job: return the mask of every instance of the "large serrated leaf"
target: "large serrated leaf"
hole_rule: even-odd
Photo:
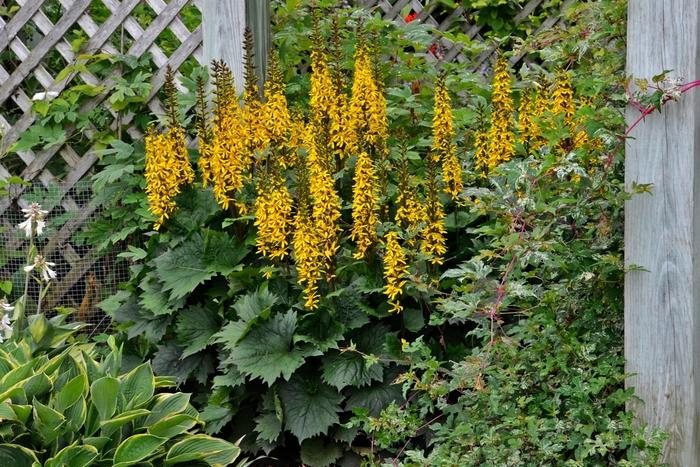
[[[301,441],[325,432],[331,426],[339,422],[338,412],[342,411],[340,404],[343,398],[335,389],[319,381],[317,377],[308,377],[297,373],[287,382],[280,385],[279,394],[282,401],[286,428]]]
[[[270,385],[280,376],[287,380],[304,362],[306,357],[317,353],[313,350],[298,348],[293,345],[293,339],[296,326],[296,312],[290,311],[283,314],[276,314],[249,332],[247,336],[231,348],[231,355],[229,360],[236,365],[240,371],[254,378],[260,378]]]
[[[275,413],[268,412],[259,415],[255,420],[255,430],[258,434],[258,437],[269,442],[274,442],[279,436],[282,431],[282,423]]]
[[[348,352],[334,352],[328,355],[323,361],[323,380],[327,383],[335,387],[340,390],[348,386],[362,387],[370,385],[374,381],[381,381],[383,377],[383,371],[382,366],[378,363],[369,363],[364,356],[356,352],[346,351]]]
[[[317,437],[303,441],[301,445],[301,459],[304,464],[313,467],[327,467],[331,465],[343,455],[343,449],[338,443],[326,440],[322,437]]]
[[[156,273],[165,291],[169,291],[171,300],[182,298],[193,291],[199,285],[214,276],[216,272],[209,269],[205,266],[202,257],[204,249],[204,241],[200,235],[194,235],[191,239],[164,253],[155,259]]]
[[[184,347],[182,358],[192,355],[206,348],[212,336],[221,329],[221,325],[220,320],[215,312],[201,306],[194,306],[181,311],[178,315],[176,329],[177,338],[180,345]]]

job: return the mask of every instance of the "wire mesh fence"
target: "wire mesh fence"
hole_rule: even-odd
[[[71,319],[87,323],[91,332],[102,332],[109,329],[110,322],[96,304],[114,292],[120,283],[128,280],[128,265],[113,252],[98,253],[92,248],[87,240],[91,224],[100,216],[100,208],[92,205],[94,197],[89,180],[82,180],[74,185],[70,192],[70,206],[57,185],[44,186],[40,181],[26,186],[20,202],[13,202],[0,218],[2,234],[0,238],[0,280],[13,282],[11,298],[16,299],[23,294],[27,275],[24,270],[29,261],[28,256],[32,243],[38,253],[43,254],[49,262],[55,264],[51,268],[56,272],[57,278],[50,283],[42,298],[42,308],[47,314],[66,313],[71,314]],[[43,233],[32,242],[18,226],[24,219],[22,208],[33,202],[41,204],[42,208],[49,211]],[[40,290],[40,283],[30,278],[28,286],[28,313],[36,312]]]

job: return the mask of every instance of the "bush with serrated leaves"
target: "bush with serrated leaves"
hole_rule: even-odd
[[[233,465],[236,460],[239,467],[251,464],[240,458],[241,450],[236,444],[196,432],[203,424],[197,411],[190,403],[190,394],[165,391],[176,384],[171,378],[154,376],[150,363],[144,363],[127,372],[122,371],[122,349],[110,338],[108,351],[97,350],[95,344],[66,341],[80,328],[79,324],[63,324],[65,314],[48,320],[42,315],[30,316],[23,338],[6,342],[0,346],[0,465],[18,467],[68,467],[148,465],[153,466],[185,465],[218,466]]]
[[[620,68],[619,15],[623,1],[607,0],[573,7],[568,31],[557,31],[559,40],[540,50],[547,36],[517,40],[519,51],[538,51],[521,70],[515,93],[536,77],[553,80],[557,69],[578,55],[590,65],[571,74],[579,98],[590,103],[577,117],[600,144],[585,157],[556,150],[573,135],[556,122],[546,129],[541,152],[519,145],[516,159],[486,177],[473,169],[473,131],[479,127],[491,93],[488,83],[465,64],[445,64],[442,69],[453,97],[457,148],[466,169],[464,203],[447,204],[448,250],[444,266],[413,264],[400,314],[390,314],[383,292],[381,257],[355,261],[348,238],[342,239],[334,279],[324,290],[318,310],[306,311],[291,263],[283,263],[268,279],[269,265],[256,254],[252,217],[236,217],[218,207],[212,193],[198,186],[184,190],[177,198],[178,210],[159,233],[151,232],[145,245],[132,246],[120,256],[130,261],[131,280],[124,289],[101,304],[129,339],[129,350],[139,359],[152,358],[156,374],[171,374],[196,397],[210,433],[225,433],[227,437],[245,436],[241,446],[253,452],[263,451],[293,465],[352,465],[392,461],[415,465],[558,465],[567,460],[579,465],[654,458],[660,441],[634,430],[623,408],[632,395],[623,390],[623,362],[615,355],[621,344],[619,284],[622,276],[620,215],[624,199],[615,132],[621,124],[619,108],[624,102],[615,95]],[[402,26],[351,9],[343,10],[338,48],[346,59],[337,65],[348,79],[356,37],[349,32],[361,15],[378,52],[393,59],[375,64],[383,77],[392,134],[388,160],[398,160],[405,153],[415,177],[426,177],[422,160],[431,143],[434,65],[427,59],[434,41],[428,26],[413,22]],[[287,99],[300,112],[308,111],[310,16],[298,1],[275,2],[275,42],[287,77]],[[140,222],[118,228],[136,233],[150,220],[142,185],[108,183],[110,190],[126,193]],[[114,147],[120,164],[128,163],[135,173],[143,169],[143,149],[136,143],[128,149]],[[336,180],[342,199],[350,200],[351,174],[340,170]],[[387,204],[396,200],[397,182],[392,173],[382,197]],[[331,19],[322,15],[320,30],[327,35]],[[586,24],[597,24],[601,31],[583,33]],[[585,22],[591,12],[600,14],[595,23]],[[318,3],[322,8],[337,2],[325,0]],[[566,292],[574,283],[584,288]]]

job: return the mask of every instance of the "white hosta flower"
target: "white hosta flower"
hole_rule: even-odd
[[[12,334],[12,328],[9,315],[5,313],[0,321],[0,343],[1,343]]]
[[[10,314],[14,309],[14,306],[10,305],[7,300],[6,298],[2,298],[1,300],[0,298],[0,311]]]
[[[16,226],[21,230],[23,230],[28,238],[41,235],[45,226],[45,217],[49,212],[41,209],[41,205],[38,203],[33,203],[27,208],[23,208],[22,211],[26,220]]]
[[[40,274],[43,280],[48,283],[51,280],[56,278],[56,272],[50,268],[55,267],[55,263],[47,261],[46,260],[43,255],[36,255],[34,259],[34,263],[30,265],[24,266],[24,271],[27,272],[35,271]]]

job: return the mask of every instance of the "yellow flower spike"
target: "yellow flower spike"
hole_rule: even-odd
[[[432,125],[433,139],[433,143],[432,147],[433,157],[442,162],[442,176],[445,183],[445,190],[454,200],[458,197],[463,188],[461,164],[456,154],[456,148],[453,142],[454,138],[453,118],[451,102],[444,77],[440,76],[437,80],[435,86],[434,113]]]
[[[359,259],[364,258],[369,249],[376,243],[377,237],[376,229],[378,222],[377,212],[379,208],[379,202],[377,180],[373,163],[369,155],[363,151],[358,155],[354,178],[352,216],[353,224],[351,235],[351,239],[356,242],[357,248],[352,257]]]
[[[386,247],[384,262],[384,276],[386,284],[384,292],[387,297],[391,306],[389,312],[401,312],[403,308],[398,299],[403,295],[403,290],[407,282],[406,277],[409,272],[406,254],[399,241],[398,233],[394,231],[390,231],[385,235]]]
[[[366,46],[362,45],[356,50],[352,93],[352,98],[350,104],[350,125],[362,150],[373,150],[374,155],[384,153],[388,134],[388,124],[386,110],[386,100],[383,94],[382,89],[373,71],[371,56]]]
[[[294,257],[299,284],[304,287],[305,307],[312,310],[317,308],[319,299],[318,290],[318,283],[322,275],[321,262],[315,225],[311,217],[308,204],[305,199],[300,199],[294,221],[293,248]]]
[[[410,176],[407,162],[404,158],[399,169],[399,175],[398,192],[396,200],[396,204],[397,208],[395,216],[395,223],[404,230],[409,233],[410,237],[407,241],[407,246],[412,246],[415,242],[415,237],[422,223],[426,222],[426,213],[424,207],[420,202],[418,191],[418,187],[412,188],[410,184]]]
[[[270,54],[268,66],[268,78],[265,84],[265,103],[263,108],[264,118],[264,128],[267,133],[266,138],[273,147],[278,147],[287,143],[290,137],[290,131],[292,127],[292,120],[284,90],[284,84],[282,72],[279,66],[279,62],[276,53],[274,52]]]
[[[145,177],[147,184],[146,191],[148,199],[150,212],[158,218],[154,224],[154,229],[158,230],[166,219],[174,213],[177,207],[174,198],[180,193],[183,186],[192,182],[194,178],[194,173],[190,163],[183,130],[177,126],[162,133],[157,133],[151,128],[145,136]]]
[[[561,73],[558,77],[554,88],[552,92],[552,113],[556,116],[563,115],[565,125],[571,127],[575,124],[574,119],[576,108],[574,101],[574,94],[573,89],[569,75],[566,73]]]
[[[335,183],[329,167],[330,163],[327,154],[323,154],[324,148],[317,144],[315,128],[311,124],[307,129],[304,143],[307,150],[307,159],[309,174],[309,187],[312,204],[312,217],[318,239],[319,253],[322,259],[322,269],[327,273],[332,275],[332,270],[339,245],[338,235],[340,231],[338,224],[340,218],[341,201],[335,189]]]
[[[475,150],[474,155],[474,162],[475,168],[483,173],[487,172],[489,168],[489,158],[488,154],[489,146],[489,136],[487,131],[481,130],[476,130],[474,137],[474,146]]]
[[[522,94],[518,110],[518,130],[520,143],[530,148],[536,148],[540,135],[540,129],[535,119],[538,117],[537,112],[537,102],[538,98],[533,98],[532,93],[528,90],[524,90]]]
[[[435,265],[443,263],[443,256],[447,252],[446,243],[446,238],[445,215],[443,207],[438,195],[438,190],[436,184],[435,168],[431,165],[435,163],[429,160],[428,165],[429,172],[427,178],[428,182],[427,189],[425,212],[426,212],[426,224],[421,233],[421,242],[420,249],[422,253],[430,257],[430,262]]]
[[[273,175],[272,180],[263,180],[259,183],[261,187],[258,192],[255,204],[255,220],[254,224],[257,228],[256,245],[260,254],[273,260],[282,260],[287,256],[289,231],[291,221],[292,207],[293,201],[281,175]]]
[[[511,93],[511,78],[509,73],[507,60],[501,55],[497,61],[494,71],[492,99],[491,126],[488,135],[489,140],[488,153],[488,172],[493,170],[502,163],[510,160],[514,154],[514,135],[512,130],[513,120],[513,103]]]

